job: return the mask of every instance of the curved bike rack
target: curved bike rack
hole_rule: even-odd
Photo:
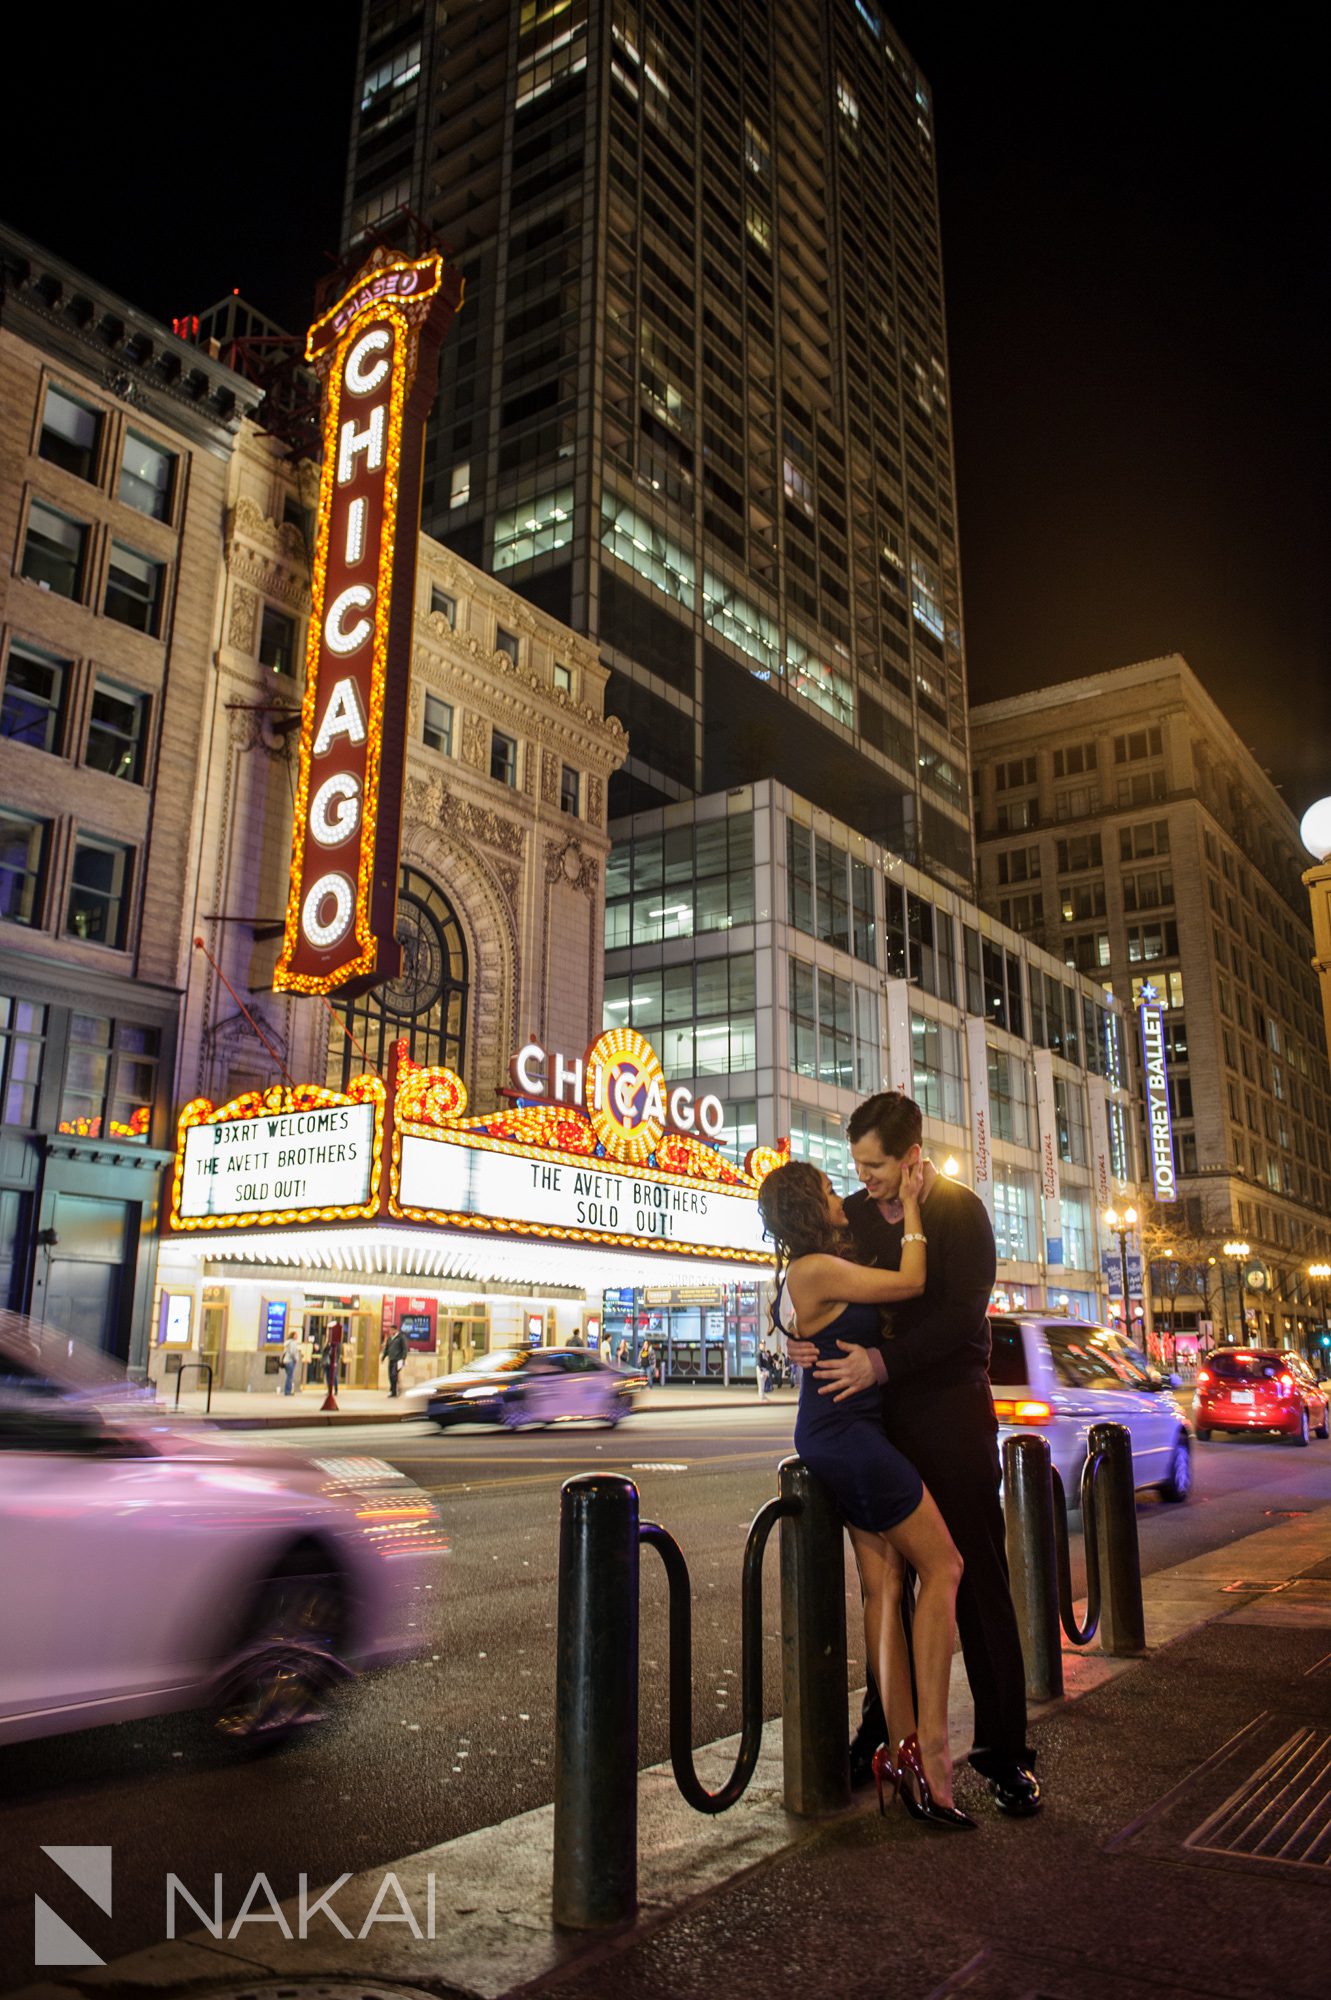
[[[205,1413],[210,1415],[214,1378],[214,1372],[212,1364],[200,1361],[183,1363],[177,1372],[174,1408],[179,1410],[182,1378],[185,1372],[194,1371],[203,1373],[207,1375]]]
[[[1085,1622],[1077,1624],[1072,1590],[1066,1498],[1061,1477],[1052,1465],[1048,1440],[1037,1434],[1006,1439],[1003,1446],[1004,1504],[1012,1595],[1020,1629],[1028,1695],[1037,1701],[1056,1698],[1064,1693],[1059,1625],[1073,1646],[1087,1646],[1098,1632],[1103,1653],[1128,1657],[1146,1650],[1130,1432],[1121,1423],[1092,1424],[1079,1489],[1085,1542],[1087,1593]]]
[[[672,1770],[681,1795],[692,1808],[710,1816],[728,1810],[743,1796],[757,1765],[763,1734],[762,1560],[773,1529],[780,1521],[784,1795],[788,1811],[811,1816],[842,1810],[850,1803],[842,1523],[824,1490],[797,1457],[779,1467],[778,1496],[761,1507],[747,1533],[742,1570],[741,1740],[731,1775],[715,1793],[699,1780],[693,1759],[692,1614],[688,1565],[674,1537],[660,1524],[639,1522],[637,1485],[620,1475],[586,1474],[565,1482],[561,1495],[556,1691],[553,1916],[561,1927],[584,1930],[621,1923],[637,1908],[638,1669],[639,1555],[643,1542],[655,1548],[665,1566],[669,1606],[669,1737]]]

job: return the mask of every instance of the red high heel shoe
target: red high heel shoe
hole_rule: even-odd
[[[901,1771],[893,1762],[889,1745],[884,1744],[875,1751],[872,1761],[872,1771],[876,1783],[880,1815],[885,1814],[884,1784],[890,1785],[893,1796],[899,1790],[901,1782]]]
[[[976,1830],[976,1821],[955,1806],[945,1806],[934,1800],[923,1767],[922,1755],[917,1734],[911,1734],[899,1747],[896,1786],[906,1807],[912,1818],[961,1830]],[[917,1795],[913,1795],[911,1787],[906,1781],[908,1777],[914,1780]]]

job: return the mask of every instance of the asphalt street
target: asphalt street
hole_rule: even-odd
[[[739,1567],[751,1515],[774,1491],[775,1464],[789,1448],[793,1406],[761,1407],[639,1415],[613,1431],[578,1427],[516,1435],[475,1430],[439,1435],[423,1425],[357,1426],[337,1447],[387,1457],[435,1494],[453,1543],[428,1612],[429,1657],[360,1684],[321,1732],[272,1756],[245,1760],[218,1743],[196,1716],[130,1724],[0,1750],[0,1994],[30,1976],[32,1901],[47,1867],[43,1844],[112,1842],[117,1854],[116,1908],[97,1947],[109,1958],[161,1938],[163,1876],[169,1870],[209,1904],[215,1870],[237,1886],[227,1909],[262,1869],[279,1897],[295,1894],[301,1872],[316,1886],[548,1803],[552,1791],[553,1659],[559,1484],[578,1470],[620,1471],[638,1482],[644,1519],[661,1520],[682,1544],[694,1583],[694,1742],[703,1743],[739,1729]],[[1143,1496],[1137,1508],[1143,1567],[1148,1573],[1256,1531],[1278,1517],[1331,1501],[1331,1443],[1303,1449],[1246,1437],[1197,1447],[1196,1495],[1185,1507]],[[643,1551],[641,1766],[667,1757],[665,1598],[659,1563]],[[779,1708],[775,1562],[768,1561],[766,1714]],[[863,1680],[857,1590],[847,1564],[851,1685]],[[272,1446],[311,1448],[309,1439],[268,1433]],[[1081,1538],[1074,1538],[1074,1570],[1081,1577]]]

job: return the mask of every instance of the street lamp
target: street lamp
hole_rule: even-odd
[[[1309,1277],[1317,1283],[1319,1293],[1321,1310],[1320,1331],[1323,1339],[1331,1328],[1328,1324],[1327,1301],[1327,1283],[1331,1278],[1331,1264],[1324,1261],[1311,1264],[1307,1267]]]
[[[1119,1239],[1125,1334],[1131,1335],[1131,1304],[1129,1290],[1127,1240],[1128,1233],[1136,1224],[1138,1219],[1135,1207],[1129,1206],[1121,1214],[1112,1206],[1103,1211],[1105,1224]]]
[[[1331,1049],[1331,797],[1324,797],[1309,807],[1302,817],[1299,834],[1316,864],[1303,874],[1301,879],[1309,894],[1314,946],[1312,966],[1319,978],[1327,1043]]]
[[[1229,1240],[1222,1247],[1222,1255],[1235,1261],[1236,1269],[1236,1295],[1238,1303],[1239,1336],[1241,1345],[1246,1336],[1246,1315],[1243,1298],[1244,1265],[1251,1253],[1249,1244],[1242,1240]]]

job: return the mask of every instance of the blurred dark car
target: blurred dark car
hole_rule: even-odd
[[[494,1424],[515,1430],[575,1420],[591,1420],[614,1426],[631,1412],[637,1390],[646,1386],[643,1374],[614,1367],[584,1348],[500,1348],[477,1356],[460,1370],[415,1387],[411,1394],[425,1398],[425,1414],[442,1428],[471,1422]]]
[[[1274,1432],[1306,1447],[1312,1434],[1325,1439],[1331,1434],[1327,1392],[1299,1355],[1271,1349],[1221,1347],[1208,1354],[1197,1373],[1194,1406],[1195,1436],[1204,1442],[1215,1432]]]

